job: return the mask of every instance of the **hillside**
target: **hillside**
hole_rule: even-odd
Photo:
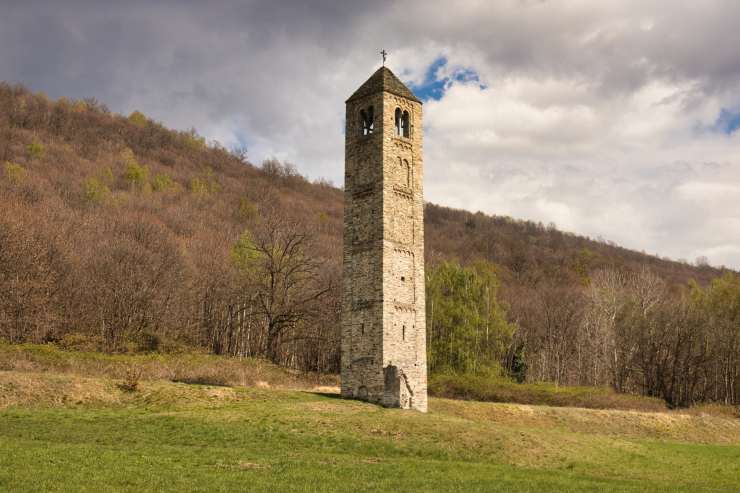
[[[174,351],[184,346],[198,346],[220,355],[265,356],[282,365],[307,370],[336,371],[338,367],[338,333],[343,191],[329,183],[307,181],[290,165],[272,160],[255,167],[244,154],[206,143],[196,132],[174,132],[136,112],[127,117],[111,113],[96,100],[54,102],[20,87],[0,83],[0,286],[7,295],[0,303],[0,338],[13,342],[54,342],[63,347],[112,351]],[[494,358],[506,369],[529,368],[523,379],[567,384],[606,385],[611,377],[606,368],[579,357],[592,350],[583,344],[594,339],[587,330],[592,281],[613,275],[630,276],[650,271],[672,293],[682,297],[691,278],[706,287],[724,271],[665,260],[525,221],[455,210],[428,203],[425,218],[428,273],[446,261],[470,266],[481,259],[496,272],[491,288],[515,331],[503,338]],[[274,271],[286,289],[269,308],[260,303],[266,269],[280,269],[283,261],[301,262],[299,279],[288,279],[283,272]],[[721,374],[705,368],[690,377],[700,380],[701,395],[681,396],[677,402],[726,398],[729,389],[716,390]],[[649,389],[640,376],[624,376],[623,390],[666,393],[663,388]],[[272,254],[294,241],[301,255],[273,259]],[[691,365],[714,360],[690,354]],[[738,362],[731,360],[732,378],[736,378]],[[677,311],[666,305],[665,314]]]
[[[316,387],[324,382],[294,375],[264,362],[207,357],[108,356],[51,350],[47,346],[0,347],[7,366],[0,367],[0,489],[11,491],[168,491],[185,490],[318,491],[383,491],[403,488],[413,491],[633,491],[708,492],[737,491],[740,472],[740,425],[737,419],[704,413],[625,411],[468,402],[431,398],[429,414],[404,412],[337,398],[330,387]],[[240,365],[246,372],[242,381],[249,386],[202,385],[183,383],[184,376],[227,365],[226,376]],[[114,376],[119,365],[143,365],[149,374],[130,391],[125,375]],[[270,388],[277,379],[283,386]]]

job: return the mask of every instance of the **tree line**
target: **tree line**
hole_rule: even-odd
[[[562,385],[609,386],[618,392],[629,392],[663,398],[671,406],[686,406],[706,401],[737,405],[740,388],[740,276],[728,274],[715,279],[705,288],[694,282],[682,287],[671,286],[647,268],[635,272],[612,269],[597,270],[580,285],[550,282],[516,290],[500,297],[495,265],[479,261],[468,266],[447,262],[429,268],[427,275],[427,316],[430,371],[467,373],[496,371],[506,373],[519,381],[552,382]]]

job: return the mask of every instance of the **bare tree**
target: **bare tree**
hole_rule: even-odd
[[[257,229],[253,239],[245,238],[241,244],[242,254],[254,295],[257,313],[263,317],[266,325],[267,339],[267,355],[273,362],[280,362],[280,343],[289,331],[298,329],[320,313],[320,300],[330,291],[330,287],[323,283],[320,274],[321,263],[310,254],[311,238],[297,222],[274,213],[268,213]]]
[[[45,233],[37,230],[39,225],[30,223],[29,217],[0,218],[0,337],[4,337],[11,342],[33,341],[38,343],[54,337],[60,318],[58,296],[61,281],[67,270],[60,251]]]

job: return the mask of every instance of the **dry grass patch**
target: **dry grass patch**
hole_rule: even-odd
[[[122,381],[104,378],[84,377],[71,374],[52,374],[45,372],[34,372],[0,371],[0,409],[12,407],[61,407],[83,405],[102,405],[106,406],[115,405],[175,406],[185,408],[190,406],[211,407],[244,399],[245,395],[238,389],[227,387],[197,386],[161,381],[153,381],[139,382],[136,389],[130,391]]]
[[[706,416],[706,415],[740,419],[740,406],[734,406],[711,403],[697,405],[683,411],[683,413],[700,416]]]
[[[20,371],[64,373],[124,380],[135,371],[138,380],[166,380],[191,384],[225,386],[238,386],[304,390],[311,390],[318,386],[333,387],[339,383],[336,375],[306,374],[280,367],[264,360],[249,358],[242,359],[217,356],[199,352],[176,354],[108,354],[96,352],[65,351],[53,345],[13,345],[0,343],[0,369]]]
[[[0,409],[15,406],[61,406],[83,404],[113,404],[122,402],[120,393],[116,388],[115,382],[93,378],[65,375],[50,375],[45,373],[0,371]]]
[[[446,399],[432,399],[430,406],[431,411],[474,421],[482,421],[526,428],[543,428],[554,429],[558,428],[572,432],[626,437],[666,439],[697,443],[717,443],[740,444],[740,420],[704,414],[698,415],[677,411],[648,412],[617,410],[605,410],[495,403],[465,402]]]
[[[617,393],[608,388],[594,387],[559,386],[549,383],[532,383],[518,384],[507,378],[493,375],[474,375],[438,374],[431,376],[429,383],[429,393],[434,396],[455,399],[489,402],[510,402],[522,404],[588,408],[595,409],[616,409],[650,411],[666,411],[666,403],[661,399],[637,395]]]

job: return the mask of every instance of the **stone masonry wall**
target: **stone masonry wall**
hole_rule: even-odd
[[[346,112],[345,157],[345,219],[343,271],[341,359],[341,392],[344,397],[380,402],[385,388],[382,366],[382,257],[380,253],[382,245],[382,137],[377,125],[382,105],[382,94],[378,93],[347,105]],[[371,106],[375,108],[376,128],[372,135],[363,136],[359,112]]]
[[[422,411],[427,410],[427,394],[423,232],[423,196],[421,103],[382,91],[349,101],[346,106],[344,267],[342,309],[341,388],[343,397],[362,399],[392,407],[412,408]],[[395,129],[395,108],[410,112],[410,137],[397,137]],[[363,135],[359,110],[374,108],[374,128],[372,135]]]
[[[383,210],[384,226],[383,249],[383,276],[384,292],[383,315],[383,368],[395,367],[399,383],[398,388],[386,393],[386,404],[426,411],[427,401],[426,347],[423,206],[422,137],[422,104],[393,94],[385,93],[383,111],[384,122],[383,141]],[[395,111],[397,107],[410,114],[410,128],[409,137],[397,136],[395,126]]]

